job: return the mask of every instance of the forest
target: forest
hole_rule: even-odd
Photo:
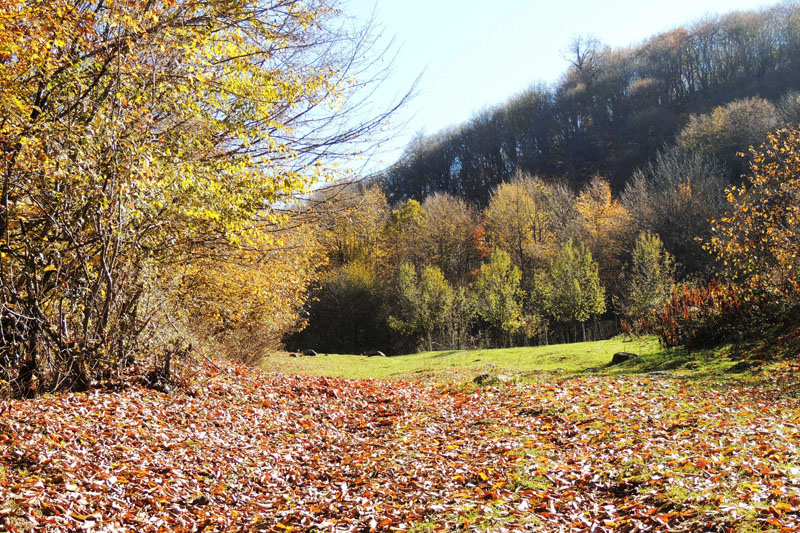
[[[552,180],[563,180],[577,190],[597,175],[606,177],[615,193],[621,193],[636,172],[654,161],[655,155],[669,146],[715,159],[723,176],[736,181],[747,169],[747,163],[736,155],[764,141],[764,136],[782,123],[796,124],[800,118],[792,91],[799,89],[800,16],[796,3],[786,2],[758,11],[742,11],[711,17],[655,36],[627,49],[612,49],[591,38],[574,38],[567,55],[570,67],[553,86],[533,86],[507,102],[480,113],[463,125],[412,141],[399,161],[374,178],[381,182],[391,204],[413,198],[419,201],[436,192],[445,192],[485,208],[493,188],[520,172]]]
[[[333,195],[320,190],[317,200],[332,196],[346,215],[328,217],[318,233],[326,266],[305,307],[306,328],[287,337],[288,347],[345,353],[388,352],[491,346],[531,345],[603,338],[619,333],[656,333],[669,345],[725,342],[758,330],[756,323],[793,312],[797,303],[796,285],[797,203],[793,157],[800,110],[796,61],[800,35],[800,9],[786,2],[758,12],[738,12],[704,20],[649,39],[634,48],[612,50],[592,40],[575,39],[569,68],[554,88],[535,87],[456,128],[412,141],[397,164]],[[679,315],[693,314],[685,325]]]

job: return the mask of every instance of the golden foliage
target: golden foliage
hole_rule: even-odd
[[[800,130],[782,130],[768,136],[768,140],[758,149],[751,149],[753,159],[746,185],[729,187],[726,192],[730,210],[723,216],[713,222],[713,236],[708,246],[730,270],[756,287],[794,301],[800,296],[800,206]]]

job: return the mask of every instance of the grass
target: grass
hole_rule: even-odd
[[[336,377],[352,379],[398,379],[450,381],[460,381],[467,377],[490,370],[526,381],[536,381],[540,378],[556,374],[622,374],[666,371],[678,375],[700,378],[727,375],[748,370],[735,359],[738,351],[729,346],[716,349],[690,352],[682,348],[668,349],[661,347],[655,338],[627,339],[621,336],[613,339],[593,342],[501,349],[455,350],[426,352],[390,357],[371,357],[336,354],[324,354],[313,357],[292,357],[283,353],[264,358],[261,366],[266,370],[294,374]],[[619,365],[609,366],[613,354],[620,351],[637,353],[640,357]]]

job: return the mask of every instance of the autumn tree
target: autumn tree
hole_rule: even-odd
[[[519,267],[524,282],[533,279],[534,270],[545,265],[553,244],[553,235],[551,231],[549,210],[542,204],[543,194],[533,195],[545,187],[541,182],[530,177],[519,175],[514,181],[501,184],[492,194],[489,205],[485,211],[487,238],[491,244],[507,253],[515,265]]]
[[[467,283],[469,274],[480,265],[480,254],[475,242],[474,227],[477,222],[477,215],[474,209],[463,200],[444,193],[437,193],[427,198],[422,206],[426,215],[423,222],[419,227],[418,240],[420,253],[424,254],[430,263],[437,266],[451,283],[462,285]]]
[[[597,265],[593,260],[591,252],[582,244],[577,246],[570,241],[563,245],[550,270],[541,276],[541,281],[537,285],[535,297],[541,300],[540,306],[557,322],[572,324],[581,323],[584,342],[586,339],[585,322],[590,318],[604,312],[606,308],[605,290],[601,283]]]
[[[18,395],[56,388],[84,388],[137,355],[137,342],[155,312],[145,295],[167,285],[173,271],[163,258],[190,260],[227,246],[260,248],[272,241],[270,229],[284,217],[279,208],[329,174],[329,158],[360,149],[351,143],[376,130],[383,117],[348,123],[359,81],[353,76],[370,40],[362,34],[345,32],[336,21],[337,13],[325,0],[270,3],[253,0],[230,0],[150,2],[145,0],[32,2],[7,0],[0,17],[0,147],[4,155],[2,177],[0,288],[3,332],[0,350]]]
[[[501,250],[495,250],[492,254],[488,263],[483,264],[474,285],[478,302],[477,313],[491,329],[498,344],[510,345],[513,334],[523,327],[524,323],[522,304],[524,293],[520,285],[522,275],[520,269],[513,264],[509,255]]]
[[[582,240],[597,263],[602,284],[614,294],[620,293],[620,276],[626,253],[630,249],[631,233],[631,220],[629,210],[613,195],[608,181],[600,177],[595,177],[580,191],[574,203],[580,216]]]
[[[238,360],[249,362],[257,360],[267,351],[279,348],[286,334],[304,325],[303,307],[309,295],[310,280],[317,279],[326,264],[325,258],[316,242],[307,235],[312,229],[305,225],[280,230],[281,245],[255,248],[225,246],[192,260],[173,263],[174,275],[165,294],[167,298],[167,308],[176,327],[182,328],[181,334],[199,346],[213,346],[214,352]]]
[[[707,273],[713,267],[713,257],[702,248],[702,244],[711,238],[711,219],[721,216],[724,206],[724,192],[726,181],[724,168],[701,153],[686,154],[677,149],[668,149],[659,153],[655,161],[638,170],[621,195],[621,201],[631,214],[632,230],[636,233],[648,231],[659,235],[667,251],[673,255],[685,274]]]
[[[389,317],[389,326],[406,334],[423,338],[428,351],[432,351],[434,333],[445,328],[453,303],[453,290],[437,266],[425,266],[418,277],[412,264],[406,263],[400,267],[397,280],[397,289],[401,299],[396,308],[397,313]]]
[[[662,241],[657,235],[647,232],[641,232],[637,238],[633,252],[630,265],[626,272],[625,285],[626,290],[624,296],[619,302],[619,307],[623,314],[630,319],[634,320],[644,316],[652,309],[656,308],[668,298],[670,290],[674,283],[674,259],[664,248]]]
[[[762,98],[749,98],[733,101],[723,106],[719,106],[707,114],[693,115],[687,124],[677,137],[677,146],[686,152],[700,153],[722,162],[728,170],[730,179],[735,180],[747,169],[747,162],[739,154],[747,151],[749,146],[761,144],[768,133],[778,127],[780,118],[778,111],[773,104]]]
[[[728,268],[749,286],[784,301],[797,303],[800,296],[800,278],[797,273],[800,268],[800,130],[783,130],[768,136],[768,140],[758,149],[752,150],[751,171],[744,186],[731,186],[727,191],[728,208],[724,215],[713,221],[713,235],[709,247]]]
[[[372,350],[391,352],[393,347],[406,348],[394,338],[394,332],[388,325],[389,310],[386,304],[391,295],[372,265],[359,260],[337,266],[321,274],[317,282],[310,288],[310,297],[306,299],[302,317],[307,323],[306,327],[289,333],[284,340],[286,348],[292,350],[314,349],[319,352],[340,353],[361,353]]]
[[[422,229],[427,227],[427,213],[418,201],[411,199],[403,203],[391,211],[388,220],[385,225],[385,235],[388,246],[388,252],[395,265],[401,265],[409,262],[419,269],[429,261],[422,247]]]
[[[316,205],[323,204],[320,216],[316,218],[315,224],[318,229],[320,244],[332,266],[343,265],[353,262],[360,261],[376,269],[382,268],[388,259],[385,229],[391,210],[382,191],[378,187],[372,186],[365,187],[357,183],[342,183],[318,190],[312,198]]]

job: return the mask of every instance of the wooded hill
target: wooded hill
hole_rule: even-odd
[[[458,128],[412,142],[402,159],[366,186],[336,192],[317,191],[316,201],[336,203],[342,212],[322,219],[317,234],[325,271],[311,289],[298,330],[285,339],[288,348],[345,353],[381,352],[402,353],[416,349],[524,345],[601,337],[598,320],[660,335],[667,345],[709,344],[739,340],[748,330],[756,337],[794,313],[800,303],[798,219],[800,124],[800,3],[784,3],[763,11],[731,13],[654,37],[634,48],[613,50],[580,38],[573,43],[572,65],[555,88],[535,88]]]
[[[800,87],[800,5],[789,1],[760,11],[738,12],[710,18],[655,36],[637,46],[614,50],[592,40],[576,39],[571,46],[570,66],[560,81],[552,86],[535,86],[498,107],[480,113],[461,126],[411,141],[400,160],[375,178],[382,183],[390,203],[411,199],[421,200],[437,191],[446,192],[485,207],[492,189],[518,171],[545,178],[565,179],[577,189],[598,174],[608,179],[614,191],[621,191],[635,170],[652,161],[659,150],[672,143],[693,150],[700,148],[725,164],[728,176],[734,179],[747,169],[745,161],[735,154],[763,141],[765,133],[779,124],[800,122],[796,98],[786,94]],[[755,97],[768,100],[747,100],[735,110],[714,109],[737,100]]]

